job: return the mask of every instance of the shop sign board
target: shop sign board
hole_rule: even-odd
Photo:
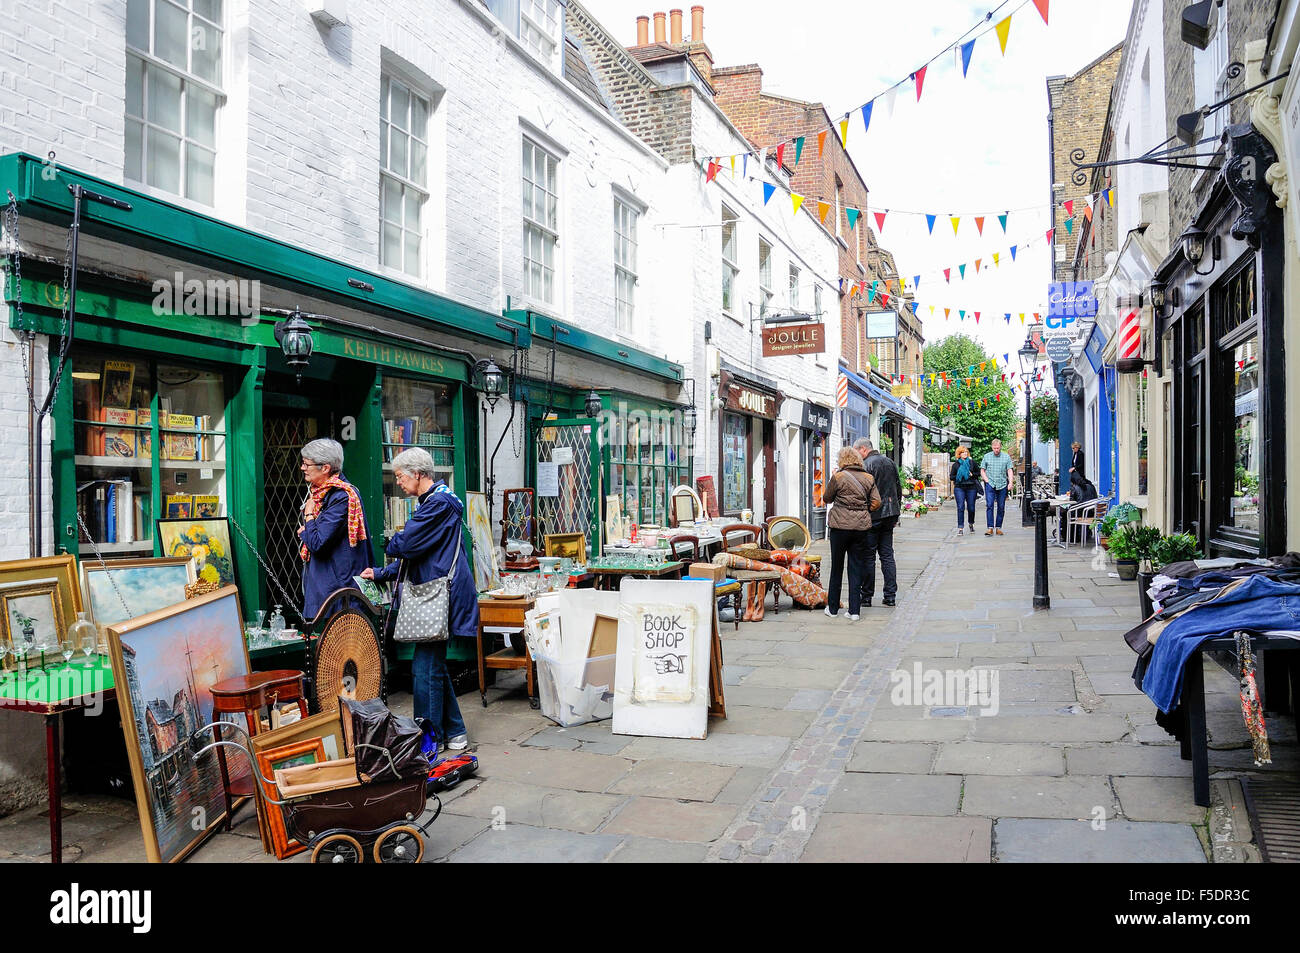
[[[832,412],[830,408],[804,401],[802,407],[803,412],[802,421],[802,427],[806,429],[824,432],[830,431],[832,424]]]
[[[768,326],[763,329],[762,352],[764,357],[796,355],[825,352],[824,324],[816,323]]]
[[[1046,329],[1049,334],[1064,334],[1072,337],[1077,335],[1080,319],[1095,317],[1097,309],[1097,303],[1093,291],[1093,281],[1080,282],[1053,282],[1049,284],[1048,311],[1045,320]]]
[[[1071,355],[1071,346],[1072,340],[1069,336],[1061,334],[1054,334],[1046,339],[1046,352],[1049,359],[1055,363],[1063,363],[1069,360]]]
[[[892,339],[897,337],[897,323],[898,315],[894,310],[883,310],[865,312],[866,324],[866,338],[871,339]]]
[[[734,410],[774,420],[777,414],[778,400],[775,394],[754,389],[738,383],[731,383],[727,391],[727,409]]]
[[[912,385],[905,383],[892,384],[891,391],[892,395],[896,397],[908,397],[912,392]]]

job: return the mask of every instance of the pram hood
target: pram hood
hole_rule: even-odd
[[[388,781],[427,775],[430,763],[422,748],[423,730],[415,719],[396,715],[379,699],[358,701],[340,698],[340,718],[351,722],[344,725],[344,735],[350,738],[358,779],[364,783],[371,781]]]

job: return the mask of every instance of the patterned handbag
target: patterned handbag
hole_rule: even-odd
[[[401,602],[393,632],[394,641],[401,643],[421,643],[447,640],[449,635],[449,589],[455,576],[461,543],[458,533],[455,539],[455,552],[450,570],[447,576],[416,584],[408,580],[403,582],[401,590]]]

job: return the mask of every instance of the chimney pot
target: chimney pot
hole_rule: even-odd
[[[665,27],[665,13],[661,12],[654,12],[654,41],[661,44],[666,42]]]
[[[682,44],[682,9],[674,9],[670,11],[670,29],[671,43],[676,46]]]
[[[649,27],[649,16],[639,16],[636,18],[637,26],[637,46],[644,46],[648,45]]]
[[[692,17],[691,40],[692,43],[704,43],[704,28],[703,17],[704,9],[702,5],[696,5],[691,8]]]

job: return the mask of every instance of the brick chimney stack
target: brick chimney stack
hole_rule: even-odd
[[[654,42],[658,44],[662,44],[666,42],[665,26],[665,13],[661,12],[654,12]]]
[[[669,12],[670,24],[670,41],[672,45],[677,46],[681,45],[683,40],[682,33],[682,9],[674,9]]]
[[[637,26],[637,46],[642,47],[648,45],[649,39],[649,16],[639,16],[636,18]]]

